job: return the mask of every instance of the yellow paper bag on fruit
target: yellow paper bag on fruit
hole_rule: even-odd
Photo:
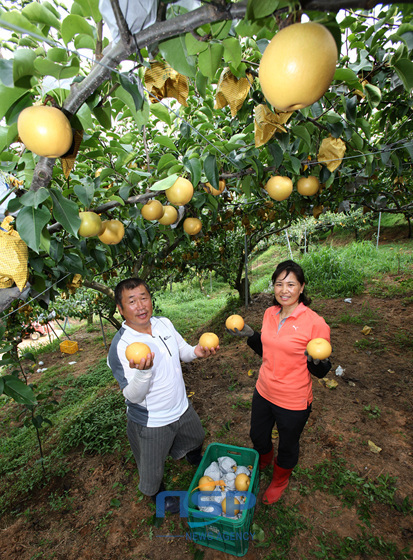
[[[28,280],[28,248],[25,242],[21,239],[19,234],[14,229],[11,223],[14,219],[12,216],[7,216],[3,221],[0,227],[0,289],[11,287],[14,282],[19,289],[22,292]]]
[[[150,102],[156,103],[165,98],[175,98],[182,106],[187,106],[187,99],[189,91],[188,78],[180,74],[167,64],[155,61],[151,63],[151,68],[146,70],[144,75],[145,85],[150,94]]]
[[[275,113],[270,110],[268,106],[264,104],[261,104],[255,107],[255,119],[254,123],[255,127],[255,146],[260,147],[269,141],[276,132],[286,132],[286,129],[282,125],[287,122],[292,114],[292,112],[287,112]]]
[[[82,276],[79,274],[75,274],[72,280],[72,281],[67,283],[67,288],[70,294],[74,294],[78,288],[82,287]]]
[[[242,106],[247,96],[250,89],[252,80],[247,77],[237,79],[231,72],[229,68],[225,68],[222,73],[218,82],[214,108],[219,110],[229,104],[232,117],[234,117]]]
[[[334,171],[341,165],[344,155],[346,151],[346,145],[344,141],[339,138],[335,138],[330,135],[328,138],[323,139],[317,157],[317,161],[320,163],[325,163],[330,172]]]

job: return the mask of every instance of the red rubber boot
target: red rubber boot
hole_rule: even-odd
[[[271,451],[265,454],[260,454],[259,457],[259,469],[260,471],[265,469],[266,467],[270,465],[273,460],[274,454],[274,450],[272,447]]]
[[[268,505],[277,502],[281,497],[284,491],[287,487],[289,482],[289,478],[293,470],[294,469],[284,469],[278,465],[275,458],[274,465],[273,478],[262,499],[263,503]]]

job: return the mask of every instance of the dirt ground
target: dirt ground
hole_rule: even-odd
[[[387,474],[397,478],[396,500],[401,503],[406,496],[412,497],[413,357],[412,345],[413,305],[400,298],[373,298],[367,290],[362,296],[353,297],[350,303],[340,299],[317,300],[312,306],[330,324],[333,348],[332,369],[327,377],[338,384],[332,389],[323,381],[313,380],[314,401],[312,414],[302,437],[300,467],[310,468],[324,460],[340,457],[346,460],[349,468],[368,480]],[[150,560],[198,559],[221,560],[235,557],[211,548],[194,544],[182,537],[188,527],[185,519],[169,516],[160,526],[150,524],[155,508],[136,491],[137,475],[134,463],[125,460],[127,447],[124,452],[111,456],[83,456],[82,450],[73,451],[69,457],[71,469],[66,478],[52,481],[47,487],[35,490],[29,498],[16,505],[17,515],[5,515],[0,523],[0,559],[5,560],[32,560],[36,558],[55,558],[61,560]],[[249,447],[249,404],[258,373],[260,361],[247,346],[245,340],[232,339],[222,331],[217,333],[221,339],[221,349],[216,357],[183,365],[187,389],[195,408],[204,422],[206,431],[205,447],[212,442],[222,442]],[[334,532],[340,537],[358,537],[362,531],[355,507],[343,508],[338,498],[319,490],[303,495],[299,491],[299,479],[293,479],[281,500],[287,508],[297,506],[301,515],[311,521],[313,531],[293,537],[291,553],[284,558],[295,559],[307,558],[308,551],[315,548],[318,536],[326,532]],[[394,542],[398,551],[411,547],[413,532],[411,517],[373,503],[370,532],[384,540]],[[98,333],[88,333],[84,329],[75,334],[81,350],[74,356],[54,354],[42,356],[45,366],[77,360],[77,373],[82,373],[99,358],[92,340]],[[272,296],[261,294],[255,298],[248,310],[239,309],[248,324],[259,330],[264,310],[271,304]],[[248,560],[280,557],[271,555],[272,548],[257,548],[253,541],[244,557]],[[51,493],[71,496],[70,507],[57,511],[49,506]],[[261,478],[255,518],[265,506],[259,501],[269,480]],[[196,470],[183,461],[175,464],[176,472],[187,471],[189,481]],[[344,316],[363,316],[372,318],[370,323],[360,324],[343,321]],[[344,375],[338,378],[334,372],[339,365],[344,369]],[[376,454],[369,445],[369,440],[382,450]],[[366,325],[373,328],[368,335],[361,331]],[[388,283],[397,281],[389,276]],[[199,333],[194,333],[193,344]],[[106,354],[102,345],[101,356]]]

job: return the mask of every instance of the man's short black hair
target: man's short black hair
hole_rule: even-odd
[[[146,282],[142,279],[138,277],[133,277],[131,278],[125,279],[118,283],[114,291],[115,298],[115,302],[118,306],[122,307],[122,297],[123,291],[127,290],[131,290],[140,286],[144,286],[148,292],[151,297],[151,292],[149,287]]]

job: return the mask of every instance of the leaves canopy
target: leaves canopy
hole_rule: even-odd
[[[122,41],[109,45],[97,0],[76,0],[67,11],[56,2],[26,3],[21,11],[9,6],[0,6],[0,25],[9,37],[1,42],[0,77],[0,171],[17,196],[9,201],[7,210],[17,214],[16,228],[29,247],[30,279],[34,289],[51,297],[69,285],[74,274],[81,274],[86,283],[98,282],[114,268],[122,275],[138,274],[162,286],[165,276],[178,281],[189,267],[214,270],[235,287],[240,286],[245,238],[248,252],[262,239],[323,208],[336,212],[345,202],[375,210],[412,214],[412,143],[413,29],[410,4],[391,5],[368,10],[346,9],[346,3],[303,2],[301,6],[267,0],[243,2],[207,2],[190,12],[173,2],[160,1],[157,22],[131,36],[121,14],[114,10]],[[273,36],[284,26],[307,18],[329,27],[339,47],[340,57],[332,84],[321,100],[296,112],[276,127],[266,142],[257,147],[255,114],[261,105],[276,115],[263,96],[257,74],[262,53]],[[59,105],[69,117],[76,134],[72,153],[60,160],[47,160],[25,150],[17,135],[17,119],[21,110],[38,102]],[[165,191],[179,175],[189,178],[195,187],[194,198],[180,211],[179,222],[170,227],[142,219],[140,208],[151,197],[166,203]],[[127,232],[119,245],[106,246],[96,238],[79,238],[79,211],[94,210],[104,219],[120,219]],[[318,176],[323,189],[315,197],[302,197],[296,190],[283,202],[273,202],[263,188],[270,175],[287,175],[294,181],[307,174]],[[160,90],[147,88],[153,63],[172,69]],[[235,84],[243,83],[243,96],[218,97],[225,72],[229,72]],[[203,230],[195,240],[182,231],[182,220],[189,216],[201,218]],[[319,155],[326,141],[345,148],[341,155]],[[224,194],[215,197],[204,188],[207,181],[216,189],[220,180],[227,181]]]

